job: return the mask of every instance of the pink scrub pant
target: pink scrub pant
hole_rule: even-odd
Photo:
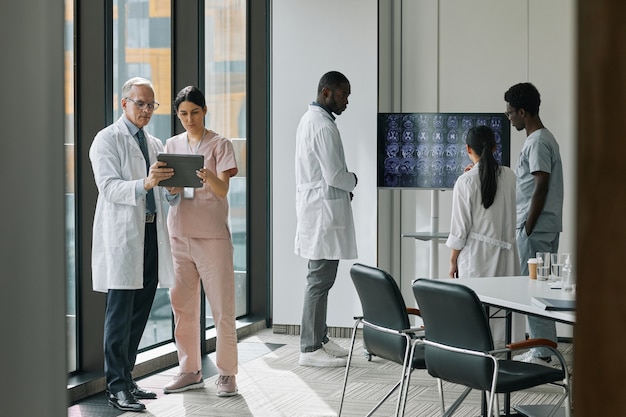
[[[232,243],[229,239],[180,238],[171,237],[171,244],[175,274],[175,285],[170,290],[171,300],[175,321],[175,337],[180,368],[180,372],[188,373],[201,371],[200,331],[200,279],[209,302],[217,333],[216,346],[216,365],[220,375],[236,375],[238,370],[238,362],[237,339],[235,321],[235,291]]]

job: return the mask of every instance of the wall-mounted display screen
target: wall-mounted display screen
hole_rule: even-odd
[[[470,161],[466,149],[465,141],[468,130],[473,126],[484,125],[488,126],[494,131],[496,139],[496,148],[495,157],[502,165],[510,166],[510,122],[503,113],[379,113],[377,142],[378,146],[377,170],[378,176],[376,185],[380,188],[404,188],[451,189]]]

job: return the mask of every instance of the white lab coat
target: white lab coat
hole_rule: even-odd
[[[356,186],[356,176],[347,169],[340,133],[334,121],[327,111],[316,105],[309,105],[309,109],[301,119],[296,132],[295,170],[296,190],[296,206],[297,224],[295,240],[295,253],[307,259],[315,260],[324,259],[333,260],[358,258],[350,194]]]
[[[457,260],[458,274],[460,278],[476,277],[515,276],[520,274],[520,262],[517,248],[515,227],[516,221],[516,176],[510,168],[503,166],[500,172],[494,203],[486,210],[482,204],[478,163],[471,170],[465,173],[458,178],[453,190],[452,212],[450,232],[446,245],[452,249],[461,250]]]
[[[516,176],[510,168],[503,166],[498,179],[497,191],[493,204],[486,210],[482,204],[478,163],[471,170],[460,176],[455,184],[453,193],[451,227],[446,246],[461,250],[457,260],[458,278],[505,276],[518,276],[521,272],[516,240]],[[490,323],[495,348],[502,348],[505,343],[505,322],[502,312],[494,312],[492,309]],[[512,319],[512,341],[522,340],[525,332],[525,317],[514,312]]]
[[[141,289],[143,285],[144,234],[145,228],[146,196],[135,197],[135,188],[138,181],[142,183],[146,175],[146,163],[138,144],[121,117],[116,122],[102,130],[97,134],[90,149],[89,155],[92,165],[96,184],[99,192],[94,219],[92,253],[92,282],[94,291],[106,292],[110,289]],[[173,265],[169,238],[166,223],[168,205],[162,188],[157,186],[153,189],[157,211],[158,273],[160,287],[171,287],[174,283]],[[150,158],[154,163],[157,153],[163,151],[163,144],[159,140],[145,132]]]

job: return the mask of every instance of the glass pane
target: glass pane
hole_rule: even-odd
[[[74,17],[73,0],[65,0],[65,7],[64,63],[65,69],[65,137],[64,141],[66,174],[65,179],[66,243],[66,281],[67,301],[66,312],[68,356],[68,372],[73,372],[77,370],[77,325],[76,314],[77,310],[76,301],[76,279],[75,244],[76,240],[75,227],[75,158],[74,135],[74,73],[73,69],[74,51],[73,35],[74,27]]]
[[[154,113],[146,129],[165,143],[171,132],[171,20],[170,16],[171,0],[114,0],[113,43],[113,101],[115,119],[121,115],[121,89],[124,82],[130,78],[137,76],[149,79],[154,85],[156,100],[162,104]],[[142,349],[173,340],[171,308],[167,289],[158,289],[155,298],[150,317],[138,348]]]
[[[247,313],[247,223],[246,203],[247,199],[246,116],[246,0],[205,0],[205,93],[208,110],[205,122],[207,127],[231,139],[235,149],[239,171],[237,176],[231,179],[228,197],[230,207],[229,220],[234,248],[235,281],[236,289],[236,315],[241,316]],[[209,304],[205,310],[207,326],[211,327],[213,323]]]
[[[130,78],[137,76],[149,79],[154,85],[156,99],[161,105],[154,113],[149,124],[146,128],[153,135],[165,142],[171,133],[171,23],[170,13],[171,7],[171,0],[114,0],[113,41],[113,86],[114,90],[113,101],[115,119],[121,115],[121,89],[124,82]]]

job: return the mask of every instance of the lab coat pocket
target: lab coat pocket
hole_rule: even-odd
[[[128,226],[134,224],[131,220],[131,213],[126,210],[111,210],[105,214],[106,220],[103,224],[103,235],[105,246],[110,247],[116,247],[128,244],[129,240],[132,240],[138,232],[135,228]]]
[[[345,220],[345,214],[344,199],[334,199],[332,200],[323,200],[322,225],[323,229],[341,229],[345,228],[346,221]]]

